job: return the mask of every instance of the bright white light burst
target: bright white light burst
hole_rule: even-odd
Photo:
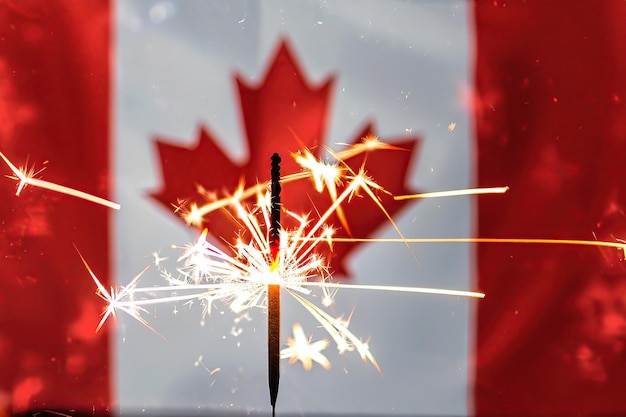
[[[283,206],[282,214],[291,220],[282,223],[297,225],[291,229],[281,228],[278,255],[274,259],[270,246],[271,213],[269,188],[267,183],[255,184],[248,188],[241,184],[230,196],[212,200],[204,206],[191,205],[189,209],[178,210],[188,224],[201,224],[203,216],[218,211],[237,221],[242,228],[233,232],[234,241],[221,235],[224,241],[232,242],[223,249],[210,241],[208,231],[203,230],[196,242],[180,248],[183,252],[178,259],[180,266],[175,274],[162,271],[168,286],[142,288],[137,286],[137,279],[119,290],[106,291],[90,270],[98,288],[99,295],[109,303],[99,326],[119,308],[147,325],[141,315],[146,305],[174,302],[201,302],[204,307],[203,320],[211,313],[213,302],[225,302],[234,313],[240,314],[252,308],[267,309],[267,285],[278,285],[308,311],[328,334],[340,354],[354,351],[381,371],[367,344],[349,329],[349,321],[329,311],[340,288],[444,294],[482,298],[483,294],[475,292],[409,287],[351,285],[332,282],[329,261],[321,256],[320,245],[332,249],[334,226],[327,221],[334,213],[347,230],[347,221],[341,207],[357,194],[370,197],[397,231],[401,240],[405,239],[375,193],[387,191],[367,175],[364,164],[356,173],[341,159],[380,149],[398,149],[390,145],[383,144],[373,137],[368,137],[361,143],[337,153],[328,152],[335,158],[335,163],[324,163],[318,160],[307,150],[291,155],[302,168],[302,172],[284,176],[282,182],[312,180],[317,192],[327,192],[332,203],[313,220],[307,215],[295,213]],[[308,370],[314,361],[327,369],[331,363],[320,353],[330,342],[326,339],[311,344],[298,324],[281,355],[293,362],[299,359]],[[249,203],[250,197],[256,197],[256,203]]]

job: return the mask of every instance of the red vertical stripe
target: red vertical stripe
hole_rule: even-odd
[[[106,412],[111,400],[108,338],[106,332],[93,333],[103,305],[94,294],[95,287],[74,249],[74,243],[105,283],[109,270],[109,210],[87,202],[28,186],[19,197],[14,196],[15,183],[3,176],[10,172],[2,162],[0,169],[0,391],[0,415],[37,409],[80,410],[99,413]],[[0,1],[0,150],[20,166],[27,161],[36,168],[47,167],[41,176],[45,179],[104,197],[110,195],[108,140],[109,136],[110,30],[111,14],[109,1],[6,1]]]
[[[539,1],[513,2],[488,0],[476,2],[476,116],[479,186],[510,185],[512,190],[504,197],[483,196],[479,200],[478,234],[482,237],[517,237],[594,239],[593,232],[601,239],[626,238],[626,182],[623,175],[626,158],[626,4],[622,1],[583,2],[561,1]],[[477,321],[474,404],[476,415],[577,415],[626,412],[626,267],[618,251],[576,247],[533,245],[479,245],[478,250],[478,286],[488,296],[478,304]]]

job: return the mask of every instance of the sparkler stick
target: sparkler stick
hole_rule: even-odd
[[[275,416],[275,407],[278,393],[280,374],[280,284],[268,284],[267,288],[268,296],[268,379],[270,394],[270,398],[272,409],[272,416]],[[271,158],[271,195],[270,210],[271,216],[270,220],[271,224],[269,239],[271,255],[273,262],[272,268],[273,272],[280,271],[279,264],[281,262],[280,255],[280,215],[281,205],[280,194],[281,190],[280,179],[280,167],[281,157],[275,152]]]
[[[102,205],[116,210],[120,210],[120,205],[105,199],[68,187],[32,177],[37,174],[33,171],[28,171],[24,168],[21,169],[16,167],[1,151],[0,156],[15,175],[8,177],[19,181],[16,193],[17,197],[27,185],[29,185],[68,195]]]

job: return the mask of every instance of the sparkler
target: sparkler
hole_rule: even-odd
[[[268,381],[273,414],[275,410],[280,374],[279,361],[281,357],[292,363],[300,359],[306,370],[315,362],[326,368],[331,364],[321,352],[331,343],[327,339],[310,343],[299,324],[293,328],[293,336],[288,339],[287,348],[280,351],[280,300],[281,290],[295,299],[327,332],[340,354],[354,351],[381,371],[367,344],[348,328],[351,322],[328,312],[339,289],[421,293],[481,298],[484,294],[471,291],[413,287],[333,283],[329,262],[319,254],[322,246],[345,242],[400,242],[406,244],[428,242],[530,243],[605,246],[624,249],[624,243],[574,240],[457,238],[441,239],[405,238],[374,191],[391,194],[366,174],[365,161],[359,170],[353,170],[343,161],[364,152],[371,152],[381,149],[398,149],[373,138],[365,138],[363,142],[342,151],[329,154],[335,159],[334,163],[321,162],[307,150],[291,155],[304,171],[280,176],[280,157],[275,154],[272,158],[271,182],[255,184],[247,188],[242,184],[230,195],[212,200],[201,206],[192,205],[179,211],[187,224],[201,224],[204,215],[220,211],[240,225],[235,242],[222,249],[209,241],[207,229],[203,230],[196,242],[183,247],[178,261],[182,263],[177,275],[160,270],[168,285],[143,288],[138,285],[140,274],[128,285],[107,291],[82,259],[97,287],[97,292],[108,304],[98,328],[119,309],[149,326],[141,314],[147,306],[164,303],[200,301],[204,305],[203,318],[211,313],[212,303],[219,300],[225,302],[234,313],[240,313],[253,308],[267,309],[268,317]],[[348,225],[341,207],[357,193],[368,196],[388,219],[398,233],[397,239],[345,238],[333,237],[335,226],[327,222],[334,213],[342,224]],[[313,182],[318,192],[327,192],[331,200],[330,206],[313,220],[307,215],[295,213],[280,205],[281,184],[308,179]],[[409,199],[506,192],[507,186],[483,189],[458,190],[394,197],[398,199]],[[296,227],[286,229],[280,220],[281,212],[289,220],[295,221]],[[321,306],[314,302],[314,291],[321,291]],[[256,197],[256,203],[250,203],[251,197]]]
[[[141,316],[147,306],[168,302],[191,302],[199,299],[204,305],[203,315],[210,315],[212,303],[217,300],[225,301],[233,312],[238,313],[256,307],[267,309],[268,319],[268,381],[273,414],[275,410],[280,376],[280,359],[301,360],[305,368],[309,368],[313,361],[327,368],[331,364],[321,353],[330,343],[327,339],[309,344],[300,325],[294,327],[294,337],[288,340],[288,347],[280,352],[280,297],[282,288],[310,313],[330,336],[340,354],[356,351],[365,362],[370,361],[379,372],[379,366],[369,348],[368,344],[349,329],[350,321],[326,311],[332,304],[339,288],[439,294],[481,298],[485,295],[477,292],[413,287],[353,286],[331,282],[332,277],[328,261],[319,255],[319,248],[325,245],[332,246],[335,227],[327,222],[334,213],[347,226],[347,221],[342,211],[342,205],[360,192],[369,197],[387,217],[402,238],[402,233],[372,190],[388,192],[366,174],[364,163],[358,171],[352,170],[342,159],[381,149],[399,149],[368,137],[363,142],[344,151],[331,154],[337,162],[332,164],[319,161],[308,151],[292,155],[304,171],[280,177],[280,158],[276,153],[272,157],[271,181],[246,188],[243,183],[229,196],[211,201],[201,207],[193,206],[180,212],[188,224],[201,224],[203,216],[216,211],[224,212],[242,226],[237,239],[225,252],[208,240],[208,231],[204,230],[195,243],[184,247],[178,261],[182,263],[177,276],[161,271],[169,286],[142,288],[138,286],[140,274],[127,286],[107,290],[83,261],[97,287],[97,292],[108,304],[98,328],[119,309],[148,325]],[[315,183],[317,192],[327,191],[331,199],[331,205],[313,221],[305,215],[295,213],[282,206],[280,198],[281,182],[298,181],[308,178]],[[291,230],[281,226],[281,211],[289,220],[294,220],[297,226]],[[316,289],[321,290],[321,306],[316,305],[312,300]],[[256,205],[247,202],[251,196],[256,196]]]

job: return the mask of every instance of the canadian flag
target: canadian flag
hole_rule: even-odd
[[[207,316],[199,304],[177,303],[146,306],[142,315],[151,328],[122,313],[95,332],[105,305],[76,248],[105,288],[125,285],[152,263],[141,279],[144,286],[163,285],[156,263],[176,269],[177,247],[196,240],[200,230],[186,226],[174,209],[197,191],[230,193],[240,184],[268,181],[270,152],[282,153],[285,172],[298,171],[291,154],[305,148],[340,150],[370,134],[405,151],[388,151],[362,162],[372,176],[394,194],[509,185],[507,194],[388,202],[392,223],[375,207],[346,211],[347,236],[370,238],[424,237],[541,238],[619,241],[626,238],[624,162],[626,137],[626,3],[620,1],[588,2],[556,1],[327,2],[231,1],[0,1],[0,152],[16,165],[46,169],[36,176],[120,203],[120,211],[31,186],[15,195],[15,181],[0,177],[0,415],[133,415],[137,414],[266,415],[269,409],[265,310],[236,315],[219,302]],[[352,352],[323,351],[332,365],[328,371],[315,363],[311,371],[283,360],[277,415],[623,415],[626,411],[626,270],[620,249],[568,245],[476,243],[397,244],[396,242],[334,244],[332,269],[343,282],[367,285],[435,287],[483,291],[485,299],[340,289],[331,308],[366,342],[381,371]],[[296,321],[316,340],[324,333],[302,307],[283,296],[283,347]],[[283,191],[284,208],[315,215],[320,204],[304,185]],[[208,227],[217,239],[230,239],[238,233],[233,224],[208,218]],[[12,176],[11,168],[0,161],[0,175]]]

